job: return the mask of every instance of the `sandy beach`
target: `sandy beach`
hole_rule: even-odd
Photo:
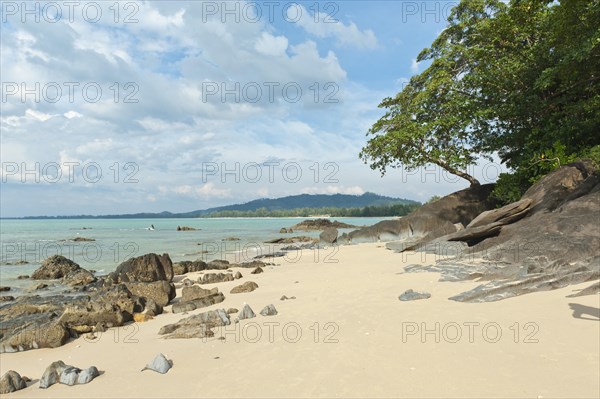
[[[13,369],[34,380],[26,389],[3,396],[13,398],[216,397],[596,397],[600,396],[598,295],[565,298],[590,284],[575,285],[556,290],[525,295],[496,302],[474,304],[451,301],[448,297],[478,286],[477,282],[439,282],[437,273],[404,273],[404,265],[433,262],[433,256],[425,259],[414,253],[403,256],[387,250],[379,243],[339,247],[339,251],[321,250],[317,259],[313,251],[304,251],[296,262],[278,260],[276,266],[268,266],[263,274],[251,275],[249,269],[239,269],[244,276],[242,280],[215,284],[227,297],[222,303],[193,311],[189,315],[219,308],[251,306],[258,317],[215,330],[215,337],[207,339],[163,339],[156,333],[163,326],[188,316],[166,312],[150,321],[107,330],[94,341],[80,338],[56,349],[43,349],[0,355],[0,374]],[[88,384],[71,387],[57,384],[45,390],[38,388],[38,381],[47,366],[56,359],[81,368],[95,365],[103,374]],[[140,370],[159,352],[175,362],[173,368],[164,375]],[[407,302],[398,301],[398,296],[408,289],[430,292],[430,299]],[[252,293],[229,294],[230,288],[244,281],[255,281],[260,287]],[[270,317],[260,316],[259,311],[268,304],[274,304],[280,314]],[[200,273],[191,273],[186,276],[195,280]],[[282,294],[296,299],[280,301]]]

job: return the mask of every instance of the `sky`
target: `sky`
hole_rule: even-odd
[[[417,171],[392,169],[383,177],[360,160],[358,154],[367,141],[366,131],[384,112],[377,107],[383,98],[395,95],[410,77],[424,68],[415,58],[443,29],[454,1],[345,1],[301,2],[145,1],[37,2],[1,1],[0,45],[1,111],[0,119],[1,191],[0,216],[104,214],[171,211],[181,212],[253,200],[306,193],[331,193],[360,194],[367,192],[422,201],[467,187],[466,182],[432,167]],[[501,167],[483,162],[471,171],[484,183],[495,181]]]

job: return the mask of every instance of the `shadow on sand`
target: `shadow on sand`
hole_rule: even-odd
[[[592,307],[574,303],[569,303],[569,306],[573,312],[573,317],[585,320],[600,321],[600,309]],[[593,317],[583,317],[585,315],[589,315]]]

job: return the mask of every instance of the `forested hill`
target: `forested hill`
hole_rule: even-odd
[[[71,218],[171,218],[206,217],[213,215],[225,215],[231,211],[236,211],[250,213],[256,211],[263,210],[267,213],[277,211],[290,211],[296,209],[308,209],[323,210],[327,208],[348,209],[360,209],[368,207],[388,207],[402,205],[409,209],[419,206],[419,202],[406,199],[383,196],[373,193],[365,193],[361,195],[333,194],[304,194],[272,199],[259,199],[248,202],[181,213],[174,213],[166,211],[158,213],[148,213],[101,215],[53,216],[42,216],[26,217],[26,219]]]

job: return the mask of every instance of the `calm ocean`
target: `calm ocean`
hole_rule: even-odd
[[[18,275],[29,275],[49,256],[60,254],[76,262],[82,267],[95,270],[100,274],[110,273],[126,259],[152,252],[161,254],[168,253],[173,261],[202,259],[207,260],[224,258],[226,254],[235,254],[237,261],[249,261],[255,254],[268,252],[273,246],[258,248],[265,240],[300,235],[318,237],[319,232],[296,231],[292,234],[279,234],[281,227],[290,227],[305,218],[242,218],[208,219],[191,218],[187,219],[78,219],[56,220],[0,220],[0,286],[27,287],[33,283],[29,280],[17,280]],[[336,218],[335,220],[355,225],[370,225],[386,218]],[[198,231],[177,231],[177,226],[197,227]],[[96,241],[72,241],[77,237],[92,239]],[[230,237],[240,238],[238,242],[223,240]],[[155,230],[147,229],[153,225]]]

